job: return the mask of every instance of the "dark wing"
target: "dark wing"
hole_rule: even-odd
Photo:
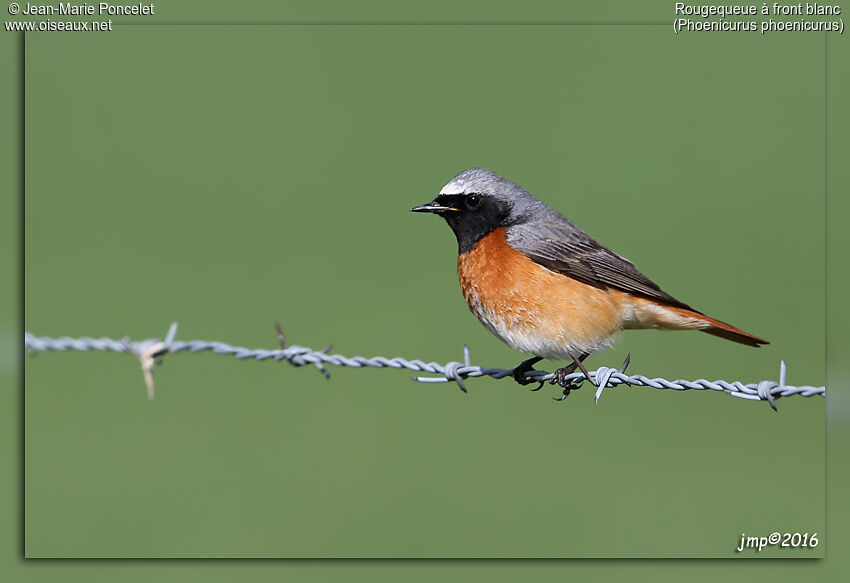
[[[537,263],[553,271],[601,289],[613,288],[679,308],[697,311],[662,291],[660,287],[640,272],[630,261],[602,246],[572,222],[551,210],[544,219],[510,227],[507,231],[508,242],[516,249]]]

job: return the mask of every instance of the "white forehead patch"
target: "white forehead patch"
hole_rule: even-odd
[[[451,181],[442,188],[439,194],[444,195],[454,195],[463,194],[465,189],[464,185],[456,181]]]

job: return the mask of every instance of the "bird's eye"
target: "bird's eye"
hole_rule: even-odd
[[[471,194],[465,197],[464,202],[467,209],[472,211],[478,209],[482,205],[483,201],[483,196],[476,194]]]

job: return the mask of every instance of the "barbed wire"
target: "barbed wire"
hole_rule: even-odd
[[[222,355],[231,355],[238,359],[285,361],[294,366],[314,365],[325,377],[330,377],[325,365],[337,366],[405,369],[439,375],[435,377],[413,377],[416,381],[425,383],[454,382],[466,393],[465,379],[487,376],[497,379],[514,377],[514,369],[490,368],[472,365],[468,347],[464,346],[464,362],[451,361],[445,364],[379,356],[368,358],[360,356],[349,357],[339,354],[329,354],[330,346],[320,351],[297,345],[287,345],[279,326],[277,328],[281,347],[277,349],[252,349],[230,345],[224,342],[199,340],[183,341],[176,340],[177,324],[173,323],[163,339],[150,339],[133,342],[126,337],[119,340],[108,338],[39,337],[25,332],[25,349],[31,354],[50,351],[96,351],[129,352],[141,362],[149,399],[154,397],[153,366],[160,362],[165,354],[188,351],[194,353],[207,351]],[[587,374],[576,372],[564,377],[565,384],[573,384],[572,388],[586,380],[596,386],[595,401],[597,403],[605,389],[622,385],[674,390],[711,390],[725,393],[736,398],[767,401],[776,411],[775,399],[795,395],[804,397],[825,396],[825,387],[785,385],[786,363],[781,361],[778,382],[767,380],[746,384],[736,381],[672,380],[625,374],[628,358],[620,369],[602,367]],[[523,375],[529,381],[544,382],[552,379],[553,373],[531,369]]]

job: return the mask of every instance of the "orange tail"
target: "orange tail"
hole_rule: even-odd
[[[765,344],[769,344],[769,342],[751,334],[745,332],[724,322],[709,317],[696,311],[692,311],[679,308],[670,308],[681,314],[695,319],[708,325],[700,331],[743,344],[756,347]]]

